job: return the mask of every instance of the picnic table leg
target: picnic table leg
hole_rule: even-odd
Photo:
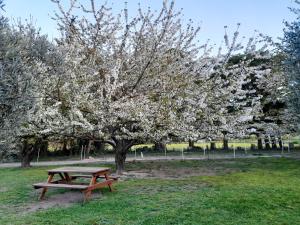
[[[110,184],[108,184],[108,186],[110,190],[110,192],[113,192],[112,185]],[[109,180],[109,178],[106,172],[104,175],[106,180]]]
[[[40,196],[39,200],[42,200],[44,198],[46,191],[47,193],[47,188],[46,187],[44,188],[43,189]],[[54,174],[52,173],[50,174],[49,175],[47,181],[47,183],[50,183],[52,180],[54,176]]]
[[[84,193],[84,202],[88,200],[89,199],[91,195],[91,191],[87,191],[85,192]],[[94,174],[90,182],[89,186],[92,186],[97,183],[97,176],[94,176]]]
[[[61,172],[60,174],[59,172],[59,175],[64,183],[65,180],[66,182],[66,179]]]
[[[68,173],[64,173],[65,178],[68,184],[69,183],[71,182],[71,178]]]

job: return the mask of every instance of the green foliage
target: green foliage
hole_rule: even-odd
[[[295,0],[296,5],[297,3],[297,8],[291,8],[291,11],[297,15],[297,19],[291,23],[285,22],[284,36],[282,40],[282,44],[281,47],[285,56],[284,64],[285,71],[289,81],[289,93],[288,98],[291,108],[293,108],[295,112],[295,116],[298,119],[297,122],[299,126],[300,119],[299,115],[300,103],[300,66],[299,62],[300,56],[300,48],[299,44],[300,38],[300,10],[299,12],[300,1]]]
[[[250,61],[249,66],[252,67],[253,67],[270,63],[270,60],[266,58],[258,58],[250,54],[245,55],[243,54],[236,54],[238,55],[234,55],[228,60],[227,65],[228,67],[231,66],[240,64],[243,61]]]
[[[247,225],[272,224],[299,224],[300,218],[300,186],[299,171],[300,161],[288,159],[263,159],[258,159],[202,161],[184,161],[137,163],[128,164],[128,169],[171,169],[175,172],[177,168],[208,169],[218,168],[222,171],[227,170],[236,171],[225,175],[191,177],[174,180],[152,179],[133,179],[121,182],[116,185],[117,191],[110,194],[106,188],[101,199],[91,201],[85,205],[75,204],[68,208],[57,207],[36,212],[26,212],[26,204],[38,203],[34,198],[34,191],[31,187],[32,183],[45,179],[47,168],[33,168],[24,170],[16,169],[0,169],[0,176],[1,189],[0,194],[0,224],[49,224],[53,225],[60,224],[115,224],[122,225],[127,224],[134,225],[141,224],[145,225],[156,224],[206,224],[243,224]],[[58,192],[50,190],[50,196]]]

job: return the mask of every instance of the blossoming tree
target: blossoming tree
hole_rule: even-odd
[[[28,166],[33,155],[41,145],[45,128],[45,123],[36,120],[41,114],[40,108],[43,97],[43,92],[40,88],[40,82],[46,77],[46,74],[51,73],[53,65],[57,64],[52,54],[52,46],[45,36],[39,34],[39,31],[30,24],[23,24],[9,25],[7,19],[1,16],[0,21],[0,97],[0,154],[1,158],[14,157],[19,156],[22,160],[22,166]]]
[[[288,79],[289,85],[289,89],[288,102],[291,107],[294,111],[294,116],[297,120],[298,129],[299,131],[299,124],[300,94],[300,66],[299,62],[300,54],[299,42],[300,38],[300,26],[299,13],[300,15],[299,9],[300,1],[295,0],[296,5],[297,3],[298,8],[291,8],[291,10],[297,17],[297,19],[291,23],[285,22],[284,36],[282,40],[281,47],[283,51],[285,58],[283,61],[283,64],[285,69],[285,73]]]
[[[157,14],[149,9],[145,11],[139,8],[137,15],[129,20],[127,7],[120,14],[114,17],[109,6],[103,5],[96,9],[96,3],[92,0],[89,5],[80,6],[86,16],[79,18],[71,12],[79,6],[77,1],[70,1],[70,9],[64,10],[59,1],[53,0],[58,6],[59,12],[56,16],[59,26],[63,33],[63,37],[59,40],[61,48],[65,49],[65,62],[68,68],[65,72],[65,81],[60,88],[61,96],[66,96],[58,101],[55,105],[67,108],[67,113],[81,117],[81,123],[72,124],[73,128],[93,139],[103,139],[114,147],[116,154],[116,163],[119,173],[123,170],[127,151],[133,144],[148,140],[160,140],[187,130],[186,119],[192,118],[191,108],[185,106],[185,96],[189,95],[185,88],[189,82],[189,78],[194,72],[193,62],[198,58],[199,48],[195,43],[195,38],[199,31],[198,27],[194,28],[191,23],[184,26],[181,21],[181,12],[174,11],[174,2],[164,1],[162,8]]]

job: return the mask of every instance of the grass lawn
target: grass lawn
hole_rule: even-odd
[[[151,224],[155,225],[162,224],[206,224],[230,224],[235,225],[280,224],[293,225],[300,224],[300,160],[280,158],[260,158],[258,159],[216,160],[202,161],[180,161],[132,163],[127,164],[127,169],[131,171],[156,172],[160,171],[165,174],[165,178],[157,176],[140,178],[132,178],[121,181],[115,185],[116,191],[112,193],[105,189],[100,197],[85,204],[75,203],[63,208],[57,207],[34,211],[28,211],[28,206],[38,204],[36,192],[30,184],[46,180],[46,170],[51,167],[42,167],[26,169],[0,169],[0,224],[40,225],[47,224],[64,224],[68,225],[77,224],[111,224],[122,225]],[[51,198],[59,193],[63,193],[63,190],[50,190],[46,196]]]

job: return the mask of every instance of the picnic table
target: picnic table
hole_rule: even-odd
[[[113,191],[112,187],[112,183],[117,180],[117,178],[109,176],[110,172],[110,168],[96,167],[63,167],[59,168],[48,170],[48,177],[47,182],[32,184],[35,189],[43,188],[43,189],[39,198],[41,201],[44,197],[49,187],[50,188],[60,188],[73,189],[80,190],[84,195],[84,202],[89,199],[93,190],[108,186],[110,191]],[[89,182],[76,182],[77,178],[89,179]],[[56,180],[53,179],[55,175],[60,177]]]

